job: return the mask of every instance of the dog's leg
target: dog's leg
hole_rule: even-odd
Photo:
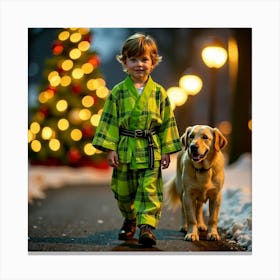
[[[206,231],[207,229],[207,227],[204,221],[203,214],[203,203],[201,201],[197,201],[196,215],[198,224],[198,229],[201,231]]]
[[[188,227],[187,223],[186,210],[184,207],[184,203],[183,203],[182,203],[181,209],[181,215],[182,219],[181,223],[180,232],[187,233]],[[183,197],[182,195],[182,201],[183,202]]]
[[[198,229],[196,217],[196,199],[192,198],[184,192],[183,198],[184,204],[186,208],[187,217],[188,229],[187,233],[184,238],[184,240],[189,241],[198,241],[199,239]]]
[[[218,193],[217,197],[213,199],[211,198],[209,201],[209,211],[210,215],[209,218],[208,227],[207,240],[220,240],[220,237],[218,233],[217,226],[218,222],[218,218],[221,202],[222,196],[221,192],[219,193]]]

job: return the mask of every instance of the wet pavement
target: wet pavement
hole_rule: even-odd
[[[116,202],[110,189],[109,185],[72,185],[57,189],[51,189],[46,192],[47,196],[45,200],[35,200],[28,208],[28,249],[30,253],[57,252],[81,252],[100,253],[105,252],[110,253],[133,252],[137,253],[146,252],[161,252],[179,254],[201,252],[227,253],[231,254],[235,252],[246,253],[245,249],[241,247],[234,241],[226,239],[225,235],[220,228],[221,241],[206,241],[206,233],[201,233],[200,238],[202,240],[195,242],[188,242],[183,240],[184,234],[179,231],[181,217],[179,209],[175,211],[170,211],[163,207],[162,217],[158,228],[155,232],[157,239],[157,245],[150,248],[146,248],[139,244],[137,239],[139,232],[138,228],[134,239],[129,241],[122,241],[118,240],[118,231],[122,224],[123,220],[117,207]]]

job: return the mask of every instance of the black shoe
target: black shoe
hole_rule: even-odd
[[[119,240],[131,240],[133,237],[136,231],[136,219],[131,220],[125,219],[123,223],[123,225],[119,232]]]
[[[144,224],[140,226],[140,232],[139,239],[139,243],[145,246],[152,247],[150,246],[156,245],[156,238],[152,231],[153,229],[154,228],[149,225]]]

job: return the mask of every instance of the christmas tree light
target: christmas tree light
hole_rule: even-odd
[[[105,100],[110,92],[99,68],[100,63],[100,59],[97,53],[91,50],[92,33],[88,28],[66,28],[58,31],[57,37],[52,46],[53,57],[47,60],[43,80],[38,93],[38,102],[32,109],[29,123],[28,136],[29,161],[33,164],[61,164],[73,166],[90,165],[98,167],[102,166],[106,167],[104,156],[102,152],[93,147],[91,143],[97,126],[99,122]]]

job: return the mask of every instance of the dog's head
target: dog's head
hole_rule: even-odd
[[[190,159],[195,162],[200,162],[207,158],[209,155],[219,151],[227,144],[227,140],[223,135],[218,128],[213,128],[209,126],[205,125],[197,125],[193,126],[187,127],[185,133],[181,137],[181,142],[185,148],[188,152]]]

